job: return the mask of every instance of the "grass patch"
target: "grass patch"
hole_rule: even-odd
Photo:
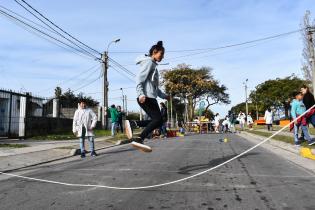
[[[274,140],[285,142],[285,143],[294,144],[294,138],[292,133],[292,137],[283,135],[277,135],[272,138]],[[271,133],[260,131],[250,130],[246,130],[246,132],[261,136],[265,137],[269,137],[273,134]],[[300,145],[304,146],[302,147],[315,148],[315,146],[310,146],[306,143],[308,142],[304,142]]]
[[[28,147],[28,145],[24,144],[0,144],[0,148],[21,148]]]

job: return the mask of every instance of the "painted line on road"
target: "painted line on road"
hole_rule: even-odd
[[[46,183],[61,185],[75,187],[92,187],[109,189],[120,190],[136,190],[145,189],[156,188],[170,185],[189,180],[190,179],[197,177],[214,170],[231,162],[239,158],[258,147],[274,137],[294,123],[294,121],[292,121],[281,129],[269,137],[258,143],[252,147],[237,155],[230,159],[223,162],[222,163],[203,171],[193,175],[180,179],[173,181],[168,182],[159,184],[145,186],[131,187],[120,187],[104,185],[87,184],[83,184],[69,183],[50,180],[36,178],[18,175],[10,173],[2,172],[0,172],[0,174],[2,174],[8,176],[20,178],[28,180],[36,181]],[[302,117],[309,111],[315,107],[315,105],[314,105],[298,117],[295,119],[298,120]]]

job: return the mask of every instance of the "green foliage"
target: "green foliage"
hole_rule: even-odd
[[[172,96],[183,98],[187,101],[188,111],[188,115],[190,120],[193,118],[195,106],[198,98],[202,97],[206,98],[207,103],[206,110],[208,110],[210,106],[219,103],[225,104],[229,104],[230,102],[228,93],[226,93],[227,89],[225,86],[220,84],[219,81],[215,80],[212,74],[212,69],[209,67],[204,67],[196,69],[191,68],[189,65],[181,64],[176,67],[170,70],[166,70],[162,73],[163,79],[163,83],[168,94],[172,94]]]
[[[252,91],[249,97],[253,102],[258,104],[260,110],[265,110],[271,106],[276,107],[284,107],[286,111],[286,116],[288,116],[288,110],[292,96],[292,92],[299,90],[302,85],[308,82],[293,75],[291,76],[287,77],[281,79],[279,78],[272,80],[268,80],[258,85],[254,91]]]
[[[55,90],[55,97],[59,99],[60,101],[61,106],[64,108],[70,108],[77,107],[77,105],[80,99],[85,99],[87,103],[88,106],[93,107],[99,105],[99,102],[93,99],[92,97],[88,96],[84,96],[83,92],[76,95],[74,93],[71,89],[68,89],[66,92],[62,93],[62,89],[60,87],[56,87]]]

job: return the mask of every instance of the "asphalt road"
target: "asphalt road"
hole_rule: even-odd
[[[18,178],[3,179],[1,174],[0,189],[0,209],[127,209],[244,209],[248,210],[277,209],[291,210],[302,209],[311,210],[315,209],[315,174],[280,157],[263,148],[258,148],[242,157],[210,173],[180,183],[158,188],[143,190],[132,190],[126,191],[97,188],[64,186],[25,180]],[[147,154],[134,150],[129,144],[101,151],[99,156],[95,158],[88,157],[82,160],[77,157],[70,161],[53,165],[39,167],[25,174],[32,177],[72,183],[95,184],[125,187],[152,185],[180,179],[207,169],[220,163],[238,154],[253,145],[246,140],[234,135],[226,135],[230,140],[227,144],[219,141],[222,135],[208,134],[162,140],[155,140],[147,143],[153,147],[153,153]]]

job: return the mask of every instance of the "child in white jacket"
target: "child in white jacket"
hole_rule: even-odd
[[[91,156],[97,156],[94,145],[94,136],[93,129],[95,128],[97,121],[97,117],[95,113],[90,109],[86,107],[86,102],[83,98],[79,103],[79,107],[75,112],[73,120],[73,132],[76,136],[80,138],[80,142],[81,158],[85,158],[85,137],[89,138],[88,139],[90,148]]]

